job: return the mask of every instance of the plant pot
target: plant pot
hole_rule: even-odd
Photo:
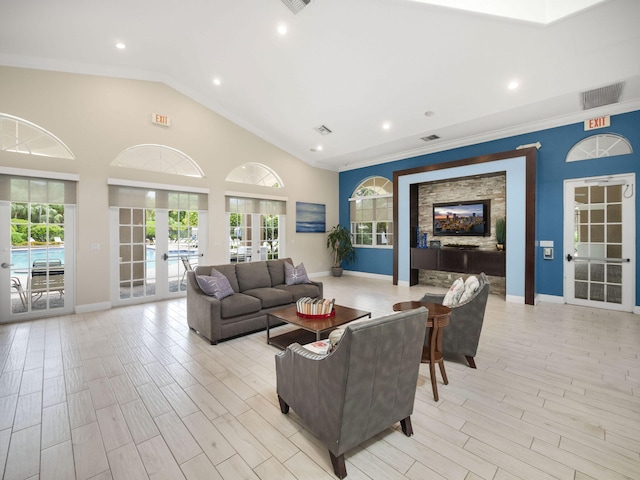
[[[331,271],[334,277],[341,277],[343,273],[343,268],[341,267],[333,267],[332,266]]]

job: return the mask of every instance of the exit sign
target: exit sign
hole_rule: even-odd
[[[585,131],[602,128],[610,126],[610,116],[603,116],[584,121],[584,129]]]
[[[170,126],[170,119],[168,116],[159,114],[158,113],[154,113],[153,115],[152,113],[152,123],[164,126]]]

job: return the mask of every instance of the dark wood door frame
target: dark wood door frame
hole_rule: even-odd
[[[537,149],[532,147],[504,152],[435,164],[421,166],[393,172],[393,226],[394,230],[393,261],[393,284],[398,285],[398,257],[399,253],[397,241],[398,237],[398,187],[400,177],[440,170],[467,166],[508,159],[525,157],[525,199],[526,203],[525,220],[525,304],[533,305],[535,294],[535,213],[536,165]],[[410,228],[417,225],[418,214],[417,209],[417,184],[410,184]]]

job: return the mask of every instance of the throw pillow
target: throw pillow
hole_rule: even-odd
[[[473,298],[478,290],[480,285],[479,281],[478,281],[477,277],[473,276],[469,276],[464,284],[464,291],[461,296],[458,303],[463,303]]]
[[[464,282],[462,278],[459,278],[454,281],[449,290],[446,294],[443,300],[443,305],[447,306],[451,306],[456,305],[459,301],[464,291]]]
[[[289,263],[285,261],[285,285],[293,285],[297,284],[310,283],[305,267],[302,263],[295,267]]]
[[[195,276],[199,286],[205,294],[212,296],[220,300],[234,294],[234,292],[227,278],[223,274],[212,268],[211,276],[199,275]]]

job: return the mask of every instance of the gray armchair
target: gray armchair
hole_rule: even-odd
[[[276,356],[277,390],[281,411],[286,414],[290,406],[303,421],[304,425],[328,447],[334,471],[339,478],[347,476],[344,453],[398,422],[407,437],[413,434],[410,418],[413,409],[428,310],[423,307],[418,309],[392,314],[369,321],[347,326],[340,342],[331,353],[325,356],[312,353],[298,344],[293,344]]]
[[[488,279],[482,272],[478,277],[480,285],[474,296],[465,302],[452,306],[449,326],[443,327],[443,351],[445,355],[450,354],[464,355],[471,369],[476,367],[474,358],[477,352],[490,286]],[[420,300],[426,302],[442,303],[445,295],[427,294]]]

